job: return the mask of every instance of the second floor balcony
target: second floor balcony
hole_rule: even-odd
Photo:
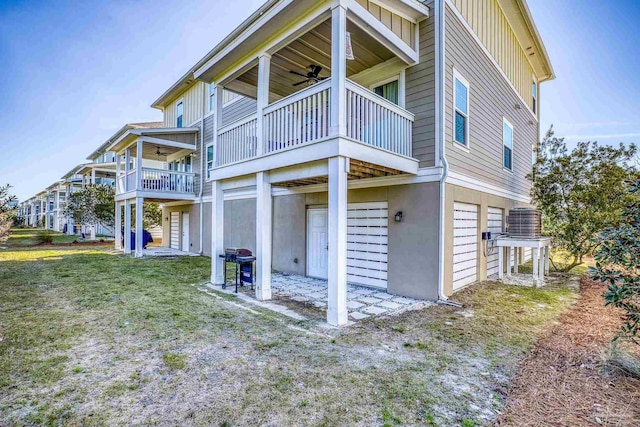
[[[196,174],[192,172],[191,155],[197,150],[197,128],[178,128],[174,129],[158,129],[132,130],[112,146],[116,154],[115,172],[116,200],[121,200],[139,197],[158,201],[181,200],[194,200],[196,193]]]

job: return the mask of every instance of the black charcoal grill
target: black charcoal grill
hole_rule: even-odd
[[[238,285],[243,286],[246,284],[250,284],[252,291],[254,282],[253,265],[256,259],[250,250],[242,248],[226,248],[224,254],[219,255],[219,257],[224,259],[224,282],[221,288],[226,289],[227,267],[227,263],[233,263],[235,267],[235,293],[238,293]]]

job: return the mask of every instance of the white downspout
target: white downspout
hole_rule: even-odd
[[[204,150],[204,119],[206,108],[206,84],[203,82],[202,87],[203,99],[201,120],[200,129],[200,140],[201,160],[200,169],[201,181],[199,191],[199,238],[200,244],[199,251],[199,255],[202,255],[203,251],[203,232],[204,220],[203,215],[204,211],[203,206],[203,190],[205,179],[204,179],[206,172],[204,169],[204,158],[206,154]]]
[[[445,103],[445,82],[444,78],[445,56],[445,0],[435,0],[434,4],[435,8],[435,38],[436,60],[435,64],[436,82],[436,104],[435,108],[436,116],[436,129],[435,127],[437,150],[439,153],[439,162],[442,169],[442,173],[439,182],[439,233],[438,250],[439,256],[438,279],[438,300],[445,302],[449,299],[444,294],[444,274],[445,264],[444,260],[445,240],[445,198],[446,180],[448,173],[448,164],[446,159],[444,139],[445,119],[444,109]]]

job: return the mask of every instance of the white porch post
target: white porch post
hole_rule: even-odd
[[[509,277],[511,276],[512,269],[513,249],[510,245],[508,248],[507,246],[507,263],[506,261],[507,269],[506,274],[508,278]]]
[[[126,192],[130,190],[129,185],[128,174],[130,170],[130,148],[126,148],[124,157],[125,159],[125,168],[124,187],[124,191]]]
[[[540,252],[539,248],[533,248],[533,263],[532,268],[533,282],[534,286],[537,286],[539,282],[539,276],[538,278],[539,268]]]
[[[332,8],[332,36],[331,59],[331,91],[330,98],[331,102],[330,125],[330,135],[335,136],[346,134],[346,47],[346,10],[343,6],[339,5]]]
[[[92,168],[91,175],[91,184],[94,185],[96,184],[96,172],[94,168]]]
[[[513,273],[516,274],[518,273],[519,261],[520,252],[520,248],[519,247],[515,247],[514,250],[514,258]]]
[[[327,322],[332,325],[337,326],[346,324],[348,320],[347,301],[347,268],[346,264],[347,254],[347,176],[349,159],[340,156],[329,158],[328,201],[328,301]]]
[[[256,298],[260,300],[267,300],[271,299],[271,278],[272,256],[272,202],[271,187],[268,172],[260,172],[256,174],[256,247],[257,251],[256,256]]]
[[[143,251],[143,208],[144,198],[140,197],[136,197],[136,206],[135,229],[135,257],[142,257]]]
[[[116,175],[115,184],[116,194],[120,194],[121,190],[119,186],[119,180],[121,173],[121,157],[120,153],[116,153],[115,157],[116,165]]]
[[[131,254],[131,199],[127,199],[125,202],[124,225],[124,254]]]
[[[143,142],[138,138],[136,146],[136,190],[142,190],[142,164]]]
[[[540,249],[539,264],[537,265],[538,271],[538,284],[539,286],[543,286],[545,281],[544,274],[545,276],[545,270],[546,260],[545,251],[546,253],[545,247],[541,247]]]
[[[218,256],[224,254],[224,209],[223,190],[219,181],[212,181],[212,215],[211,258],[212,262],[211,275],[211,284],[221,285],[225,283],[223,264],[223,260]]]
[[[122,250],[122,236],[123,238],[122,229],[122,217],[121,219],[122,211],[122,203],[117,201],[116,200],[115,207],[115,228],[114,232],[115,238],[115,250]]]
[[[550,245],[547,245],[545,248],[545,266],[544,270],[545,274],[549,274],[550,266]]]
[[[264,153],[265,149],[264,142],[264,115],[263,110],[269,103],[269,89],[270,67],[270,62],[271,56],[266,53],[259,56],[257,91],[257,125],[256,129],[257,139],[256,155],[260,155]]]

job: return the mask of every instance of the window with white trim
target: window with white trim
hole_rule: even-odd
[[[215,110],[215,82],[214,84],[213,82],[209,84],[209,112],[211,112]]]
[[[454,141],[466,147],[469,147],[469,83],[456,72],[454,70],[454,89],[453,93],[454,99],[454,115],[453,119],[454,127]]]
[[[213,168],[214,162],[214,158],[213,153],[214,155],[213,145],[209,145],[208,144],[206,153],[207,169],[207,178],[210,178],[210,173]]]
[[[178,128],[182,128],[183,126],[183,100],[179,100],[176,105],[176,127]]]
[[[537,103],[538,93],[537,84],[535,80],[533,80],[532,83],[532,110],[534,114],[537,114]]]
[[[513,168],[513,137],[514,133],[512,124],[505,118],[503,118],[503,165],[505,169],[512,170]]]

